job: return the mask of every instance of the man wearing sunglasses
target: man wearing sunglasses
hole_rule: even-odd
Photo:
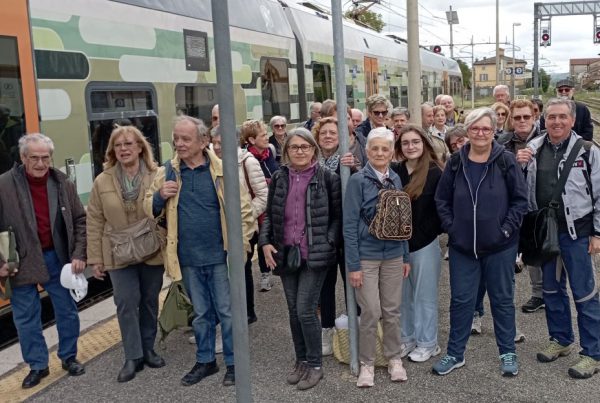
[[[575,101],[576,109],[576,113],[575,122],[572,130],[586,140],[592,141],[593,137],[593,128],[590,111],[585,104]],[[573,80],[569,79],[565,79],[558,81],[556,85],[557,97],[574,101],[574,95],[575,89]],[[545,120],[543,116],[540,121],[540,130],[545,130]]]

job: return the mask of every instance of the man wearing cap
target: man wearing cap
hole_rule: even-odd
[[[576,113],[575,122],[572,130],[586,140],[591,141],[593,140],[593,128],[590,111],[585,104],[575,101],[574,100],[574,91],[575,92],[573,79],[564,79],[559,81],[556,84],[557,97],[560,98],[572,100],[575,102],[576,108]],[[540,130],[545,130],[545,120],[543,115],[540,120]]]
[[[5,280],[9,275],[12,289],[11,304],[13,319],[18,335],[24,361],[30,366],[30,371],[23,381],[22,388],[30,388],[36,385],[49,374],[48,364],[49,358],[48,350],[42,331],[40,299],[36,285],[41,284],[51,298],[54,309],[59,339],[57,354],[62,363],[62,368],[74,376],[83,374],[85,370],[83,365],[77,361],[77,342],[80,330],[77,307],[68,289],[64,288],[60,282],[61,268],[70,262],[73,273],[81,273],[86,267],[86,213],[78,197],[75,185],[60,170],[50,167],[54,146],[51,139],[41,134],[29,134],[19,139],[19,151],[23,165],[14,167],[0,177],[0,232],[10,228],[14,231],[20,260],[18,271],[9,274],[6,257],[0,256],[0,279]]]

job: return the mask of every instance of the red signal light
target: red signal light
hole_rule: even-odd
[[[545,32],[542,36],[542,40],[544,41],[548,41],[550,39],[550,35],[546,33]],[[600,35],[600,31],[599,33],[598,31],[597,36],[598,36],[600,39],[600,36],[599,36],[598,35]]]
[[[433,48],[433,52],[435,53],[439,53],[437,54],[441,53],[441,46],[437,45],[436,44]]]

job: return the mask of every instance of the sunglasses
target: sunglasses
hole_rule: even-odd
[[[372,112],[374,115],[383,117],[387,115],[388,113],[388,111],[386,110],[384,111],[372,111]]]
[[[284,124],[274,124],[273,127],[279,129],[285,128],[287,126]]]
[[[571,91],[573,89],[569,87],[565,87],[563,88],[558,88],[557,91],[559,93],[567,93]]]
[[[504,116],[508,115],[504,112],[500,112],[496,114],[499,116]]]
[[[516,115],[512,117],[515,121],[527,121],[531,119],[532,117],[532,115]]]

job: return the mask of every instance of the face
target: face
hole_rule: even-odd
[[[440,104],[444,107],[444,109],[446,112],[448,114],[454,110],[454,102],[452,97],[448,96],[447,97],[443,97]]]
[[[321,113],[321,103],[312,105],[311,110],[311,118],[313,121],[317,121],[320,119]]]
[[[248,141],[253,145],[260,151],[264,150],[264,149],[268,148],[269,144],[268,137],[266,129],[261,129],[257,135],[256,137],[250,137],[249,136]]]
[[[219,126],[220,119],[219,116],[219,110],[214,108],[213,109],[211,115],[211,128],[213,128],[217,126]]]
[[[214,136],[212,139],[212,143],[213,147],[212,148],[215,153],[218,157],[222,159],[222,146],[221,137],[220,135],[218,136]]]
[[[337,125],[334,123],[327,123],[320,128],[319,133],[319,146],[324,153],[328,154],[334,152],[338,147],[339,143],[339,139]]]
[[[472,124],[467,131],[468,135],[469,141],[473,147],[485,148],[490,147],[493,139],[494,130],[490,117],[485,116]]]
[[[415,160],[419,158],[423,155],[424,146],[423,141],[421,137],[418,133],[412,132],[408,132],[401,135],[400,141],[402,153],[407,160]]]
[[[370,112],[369,115],[370,119],[372,120],[375,125],[375,127],[382,127],[386,124],[385,123],[388,112],[387,107],[383,104],[376,104]]]
[[[313,146],[305,140],[298,136],[293,136],[289,141],[287,149],[288,156],[290,163],[291,167],[296,170],[302,170],[308,168],[312,162],[315,154],[315,151]]]
[[[353,127],[355,128],[362,123],[363,118],[361,113],[357,110],[353,110],[352,113],[352,119]]]
[[[116,138],[114,144],[114,150],[116,158],[122,165],[127,166],[134,164],[139,160],[142,149],[140,145],[136,140],[134,134],[125,133]]]
[[[532,131],[534,122],[534,117],[531,109],[527,107],[521,108],[514,108],[513,113],[511,117],[512,125],[515,133],[522,135],[528,135]]]
[[[175,149],[180,158],[185,161],[200,156],[207,144],[207,140],[201,140],[197,133],[197,129],[193,123],[188,121],[183,121],[176,125],[173,130],[173,141]]]
[[[556,89],[557,93],[557,97],[570,99],[573,97],[574,89],[574,88],[566,86],[562,86]]]
[[[463,136],[452,136],[450,140],[450,152],[454,152],[460,149],[467,142],[467,138]]]
[[[422,123],[423,127],[428,128],[433,124],[434,120],[433,108],[428,106],[422,109]]]
[[[536,121],[540,119],[541,112],[539,106],[535,103],[533,104],[534,116],[534,120]]]
[[[51,156],[49,148],[47,145],[41,142],[32,142],[28,144],[28,150],[27,155],[21,153],[21,159],[27,173],[31,176],[37,178],[42,178],[47,174],[51,164]]]
[[[439,128],[443,127],[445,125],[446,121],[446,114],[443,110],[439,110],[434,116],[434,124]]]
[[[393,153],[393,148],[389,141],[379,138],[375,138],[370,141],[367,150],[367,155],[369,163],[376,169],[382,172],[386,170],[388,166],[392,159]]]
[[[272,126],[273,134],[276,136],[280,137],[284,137],[286,133],[286,124],[282,121],[275,121]]]
[[[397,132],[408,123],[408,119],[407,119],[406,115],[395,115],[393,119],[393,126],[394,128]]]
[[[568,137],[575,121],[571,114],[568,105],[551,105],[546,110],[545,120],[546,124],[546,128],[551,141],[555,143],[561,142]]]
[[[496,102],[501,102],[505,104],[508,104],[508,94],[506,91],[502,90],[498,90],[494,96]]]
[[[507,115],[507,111],[502,108],[498,108],[496,111],[497,119],[497,127],[499,128],[503,128],[506,121]]]

